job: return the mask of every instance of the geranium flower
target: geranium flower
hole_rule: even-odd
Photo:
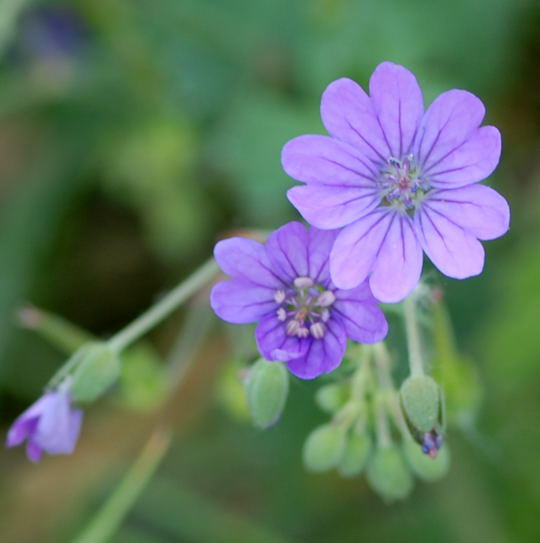
[[[34,462],[38,462],[41,458],[44,451],[50,454],[69,454],[73,452],[78,438],[82,422],[83,414],[82,410],[72,408],[69,394],[66,389],[61,389],[47,392],[42,396],[15,420],[8,433],[6,443],[7,447],[19,446],[26,438],[27,442],[26,450],[28,458]]]
[[[282,151],[282,166],[291,177],[307,184],[289,189],[288,197],[308,222],[321,229],[341,229],[331,253],[330,269],[333,282],[340,288],[353,288],[368,278],[374,296],[383,302],[398,302],[414,288],[420,277],[424,251],[438,269],[447,276],[461,279],[479,274],[483,270],[484,250],[479,240],[490,240],[503,235],[509,227],[509,208],[504,198],[491,188],[477,183],[490,175],[498,164],[501,147],[500,133],[494,126],[480,126],[485,113],[484,105],[475,95],[463,90],[451,90],[439,95],[424,113],[422,94],[414,75],[404,67],[385,61],[377,67],[370,80],[369,95],[354,81],[344,78],[331,83],[323,94],[321,106],[322,121],[330,136],[304,135],[289,141]]]
[[[358,342],[373,343],[382,340],[387,332],[387,323],[366,282],[351,290],[339,289],[331,282],[328,263],[330,251],[337,233],[314,228],[308,229],[299,222],[291,222],[274,231],[268,238],[265,246],[251,239],[235,237],[219,242],[215,248],[214,255],[222,270],[233,278],[215,285],[211,294],[211,307],[223,320],[234,323],[258,323],[255,334],[258,347],[263,357],[270,361],[285,361],[290,371],[299,377],[309,379],[334,370],[342,361],[348,337]]]

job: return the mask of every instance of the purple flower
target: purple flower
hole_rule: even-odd
[[[68,454],[72,453],[76,444],[80,430],[83,416],[82,410],[72,408],[69,393],[65,390],[60,390],[47,392],[17,418],[8,432],[6,443],[7,447],[19,446],[26,438],[27,442],[27,457],[34,462],[38,462],[41,458],[43,451],[52,454]]]
[[[352,80],[344,78],[331,83],[323,94],[321,106],[322,120],[330,136],[306,135],[295,138],[285,145],[282,155],[283,167],[290,176],[307,184],[289,189],[288,197],[308,222],[321,229],[341,229],[331,252],[330,265],[332,279],[339,288],[354,288],[368,277],[374,296],[385,303],[402,300],[414,287],[421,276],[423,250],[439,270],[447,276],[460,279],[479,274],[483,269],[484,251],[479,240],[493,239],[505,234],[509,225],[509,208],[504,198],[491,188],[476,183],[490,175],[498,164],[501,147],[500,133],[494,126],[480,126],[485,113],[484,105],[475,95],[463,90],[451,90],[441,94],[424,113],[422,94],[414,75],[401,66],[387,62],[378,65],[370,80],[370,96]]]
[[[291,372],[304,379],[310,379],[335,369],[342,361],[348,337],[358,342],[373,343],[382,340],[387,332],[387,323],[366,282],[351,290],[338,289],[331,281],[329,271],[329,254],[337,232],[308,228],[297,222],[291,222],[274,231],[268,238],[265,246],[253,240],[236,237],[219,242],[215,248],[214,255],[222,270],[232,277],[232,281],[224,281],[215,285],[211,294],[211,305],[218,316],[231,323],[246,323],[259,322],[254,333],[261,355],[268,360],[286,362]]]

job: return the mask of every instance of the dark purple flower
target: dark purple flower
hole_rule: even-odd
[[[314,228],[308,229],[299,222],[291,222],[274,231],[268,238],[265,246],[250,239],[236,237],[219,242],[215,248],[214,255],[222,270],[232,277],[232,281],[224,281],[215,285],[211,294],[211,307],[224,320],[235,323],[247,323],[258,322],[255,333],[257,343],[262,356],[268,360],[286,362],[291,372],[304,379],[310,379],[333,370],[341,363],[346,348],[347,338],[364,343],[373,343],[382,340],[387,332],[387,323],[366,282],[351,290],[338,289],[331,281],[329,271],[329,254],[337,233]]]
[[[26,438],[27,442],[26,450],[28,458],[34,462],[38,462],[41,458],[43,451],[52,454],[68,454],[72,453],[76,444],[80,430],[83,416],[82,410],[72,408],[69,394],[65,389],[55,391],[48,391],[17,418],[12,425],[8,433],[6,443],[7,447],[19,446]]]
[[[373,295],[383,302],[400,301],[413,289],[421,275],[423,250],[439,270],[447,276],[460,279],[479,274],[483,269],[484,251],[479,240],[493,239],[505,234],[509,225],[509,208],[504,198],[491,188],[476,183],[488,177],[498,164],[501,147],[500,133],[494,126],[480,126],[485,113],[484,105],[475,95],[463,90],[451,90],[441,94],[424,113],[422,94],[414,75],[401,66],[387,62],[378,65],[370,80],[370,96],[352,80],[344,78],[331,83],[323,94],[321,106],[322,120],[330,136],[306,135],[295,138],[285,145],[282,155],[283,167],[290,176],[307,184],[289,189],[288,197],[308,222],[321,229],[341,229],[331,253],[330,268],[333,281],[339,288],[353,288],[368,277]]]

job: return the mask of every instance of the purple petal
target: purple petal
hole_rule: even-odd
[[[422,249],[414,232],[411,218],[402,212],[396,211],[392,222],[378,253],[369,281],[374,296],[379,300],[386,303],[393,303],[401,301],[411,292],[418,282],[421,274],[423,259]]]
[[[277,271],[281,277],[285,278],[289,284],[297,277],[304,277],[309,275],[309,234],[305,226],[298,222],[294,221],[288,223],[271,233],[266,242],[266,251],[273,269]]]
[[[423,206],[414,216],[414,228],[424,250],[433,263],[441,272],[450,277],[461,279],[479,274],[482,270],[484,261],[484,251],[482,245],[474,236],[440,213],[430,209],[429,206]]]
[[[383,163],[387,160],[390,150],[386,142],[371,100],[362,88],[355,82],[345,77],[330,84],[324,92],[321,103],[321,116],[326,129],[331,136],[353,146],[360,151],[361,155],[376,163]]]
[[[288,362],[288,367],[291,372],[302,379],[312,379],[324,373],[329,373],[341,364],[345,352],[347,341],[347,337],[341,323],[332,319],[327,323],[325,335],[322,339],[311,339],[309,343],[309,347],[304,355]]]
[[[375,304],[373,296],[369,289],[367,281],[355,289],[347,290],[338,290],[336,293],[336,301],[332,309],[332,316],[336,315],[342,322],[346,332],[347,336],[356,341],[364,343],[375,343],[381,341],[386,335],[388,331],[388,325],[384,314],[380,308]]]
[[[277,319],[276,315],[268,315],[262,318],[255,331],[255,335],[258,347],[260,352],[264,358],[270,361],[288,361],[299,357],[303,355],[309,347],[310,339],[302,339],[295,337],[288,336],[285,331],[285,324]]]
[[[485,114],[485,109],[482,102],[474,95],[466,91],[454,89],[441,94],[434,101],[426,112],[417,135],[416,151],[419,163],[427,168],[457,146],[463,143],[472,132],[479,127]]]
[[[80,409],[72,409],[70,417],[69,434],[68,438],[72,445],[71,450],[67,451],[68,454],[73,452],[79,436],[82,424],[83,418],[83,411]]]
[[[434,190],[430,192],[428,198],[423,205],[445,216],[451,221],[466,230],[477,238],[483,240],[494,239],[503,235],[509,229],[510,211],[507,201],[497,192],[491,188],[484,185],[474,184],[462,188],[449,190]]]
[[[498,164],[501,151],[501,137],[499,131],[494,126],[484,126],[472,132],[464,143],[457,145],[436,161],[429,161],[425,168],[425,174],[435,188],[456,188],[483,180],[491,174]]]
[[[305,186],[298,186],[288,190],[287,197],[309,223],[320,228],[340,228],[358,219],[377,205],[380,199],[376,188],[336,187],[328,185],[312,184]]]
[[[49,454],[68,454],[72,452],[75,445],[72,438],[71,425],[71,409],[70,400],[68,394],[63,392],[56,392],[51,394],[51,398],[42,414],[40,418],[32,441]]]
[[[423,114],[423,99],[421,90],[414,75],[404,67],[390,62],[383,62],[375,70],[370,79],[370,94],[374,109],[378,117],[392,156],[400,158],[409,153],[412,147],[412,143]]]
[[[31,440],[29,440],[27,444],[26,451],[28,459],[33,462],[36,463],[40,461],[42,457],[43,451],[40,446]]]
[[[329,266],[329,255],[338,233],[338,230],[320,230],[314,227],[309,227],[309,234],[308,261],[308,276],[317,283],[327,286],[330,277]]]
[[[13,423],[7,435],[6,444],[7,447],[13,447],[22,443],[35,429],[39,418],[46,407],[50,400],[50,393],[49,393],[42,396],[18,417]]]
[[[277,305],[273,298],[275,290],[265,287],[256,286],[252,284],[237,280],[223,281],[216,284],[211,291],[210,300],[211,307],[219,317],[228,322],[242,324],[256,322],[264,315],[273,310]]]
[[[264,246],[256,241],[247,238],[235,237],[218,242],[215,247],[214,251],[214,255],[219,265],[224,272],[233,278],[258,285],[276,289],[280,287],[282,283],[272,270]]]
[[[371,162],[361,157],[358,150],[345,143],[329,137],[320,135],[305,135],[293,139],[284,146],[281,157],[283,168],[288,175],[297,180],[308,183],[318,183],[330,185],[370,187],[374,185],[378,172]]]
[[[330,255],[330,270],[332,279],[337,288],[351,289],[362,283],[372,270],[378,254],[394,218],[394,212],[389,208],[378,208],[369,214],[342,229],[337,238]]]

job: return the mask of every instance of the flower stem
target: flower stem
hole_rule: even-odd
[[[405,326],[408,348],[408,353],[410,372],[412,376],[424,376],[424,368],[422,350],[419,327],[416,315],[416,310],[414,298],[414,294],[405,299],[404,304],[404,310]]]
[[[109,347],[115,351],[119,352],[139,338],[159,323],[177,308],[193,294],[211,280],[218,270],[217,265],[213,258],[205,263],[190,276],[166,295],[157,303],[112,337],[108,342]]]

